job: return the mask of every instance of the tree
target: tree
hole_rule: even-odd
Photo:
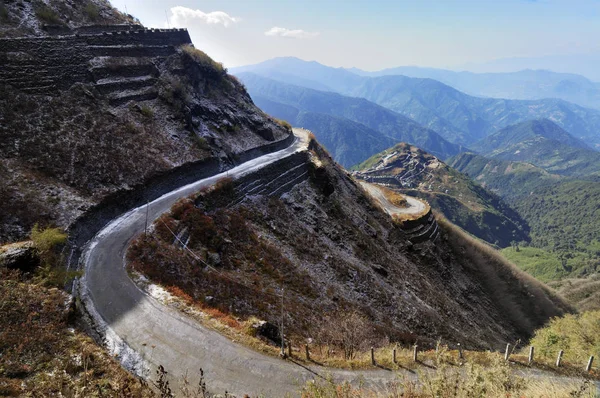
[[[357,311],[351,311],[334,316],[326,320],[325,324],[327,325],[325,331],[331,341],[336,345],[343,349],[345,359],[353,359],[356,352],[367,347],[372,337],[372,328],[367,319]]]

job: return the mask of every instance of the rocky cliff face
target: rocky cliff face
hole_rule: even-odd
[[[23,238],[35,222],[68,227],[87,210],[115,193],[137,189],[149,179],[199,161],[210,162],[214,170],[225,169],[237,161],[239,156],[251,156],[248,151],[288,139],[291,133],[255,107],[242,85],[219,64],[191,45],[187,31],[153,31],[134,26],[76,28],[88,20],[61,11],[63,7],[80,8],[65,1],[48,3],[61,18],[70,20],[61,25],[61,35],[4,39],[0,45],[0,59],[3,64],[0,103],[0,213],[0,243]],[[40,16],[35,13],[36,2],[5,3],[10,19],[19,18],[28,24],[31,19],[40,23]],[[106,2],[94,2],[102,15],[113,13]],[[4,35],[9,36],[26,33],[44,34],[37,30],[25,32],[19,28]],[[130,20],[125,16],[116,13],[111,22],[125,22]]]

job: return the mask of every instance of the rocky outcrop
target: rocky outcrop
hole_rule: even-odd
[[[40,264],[40,260],[31,242],[26,242],[24,243],[8,245],[4,247],[0,247],[0,267],[5,267],[9,269],[17,269],[24,272],[29,272],[35,269]]]

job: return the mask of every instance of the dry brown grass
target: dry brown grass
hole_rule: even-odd
[[[88,397],[111,396],[121,396],[140,397],[153,396],[151,391],[147,389],[123,369],[117,361],[95,344],[92,340],[77,329],[69,329],[72,313],[68,305],[67,294],[57,289],[48,289],[24,279],[17,271],[4,271],[0,269],[0,396],[84,396]]]
[[[491,299],[517,328],[519,332],[525,335],[531,335],[535,329],[541,327],[550,318],[575,311],[566,301],[555,292],[531,276],[520,270],[516,266],[505,259],[497,250],[477,239],[472,237],[448,221],[441,214],[435,213],[438,223],[448,241],[448,245],[457,255],[469,260],[463,263],[469,268],[465,269],[479,280],[483,288],[491,294]],[[525,304],[532,301],[536,303],[535,307]],[[519,300],[520,296],[524,300]]]
[[[405,197],[401,194],[393,190],[380,185],[378,187],[390,203],[397,207],[404,208],[408,206],[408,203]]]
[[[182,47],[183,53],[188,56],[202,67],[209,70],[213,71],[220,75],[224,76],[227,74],[227,70],[222,63],[215,61],[204,52],[196,48],[191,45],[187,45]]]
[[[441,352],[435,357],[435,362],[430,368],[417,370],[418,379],[405,376],[396,381],[392,382],[383,388],[371,389],[346,383],[336,384],[330,379],[324,381],[320,380],[307,382],[302,389],[302,398],[357,398],[361,397],[376,398],[444,398],[448,397],[461,398],[487,397],[492,398],[505,397],[549,398],[580,397],[592,398],[597,396],[594,384],[588,380],[574,380],[570,381],[556,380],[550,377],[544,378],[526,378],[515,375],[513,366],[502,360],[500,356],[495,354],[486,354],[487,364],[483,366],[476,364],[467,364],[461,367],[455,367],[448,364],[446,357],[447,353]]]
[[[276,118],[272,118],[274,121],[275,122],[286,129],[286,130],[291,131],[292,129],[292,127],[290,123],[285,120]]]

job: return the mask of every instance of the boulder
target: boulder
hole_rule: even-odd
[[[278,326],[267,321],[258,321],[251,326],[256,330],[256,336],[267,340],[277,345],[281,345],[281,337],[280,332]]]
[[[9,269],[17,269],[26,272],[30,272],[40,265],[40,260],[30,241],[22,244],[15,244],[6,246],[0,250],[0,267],[5,267]]]

